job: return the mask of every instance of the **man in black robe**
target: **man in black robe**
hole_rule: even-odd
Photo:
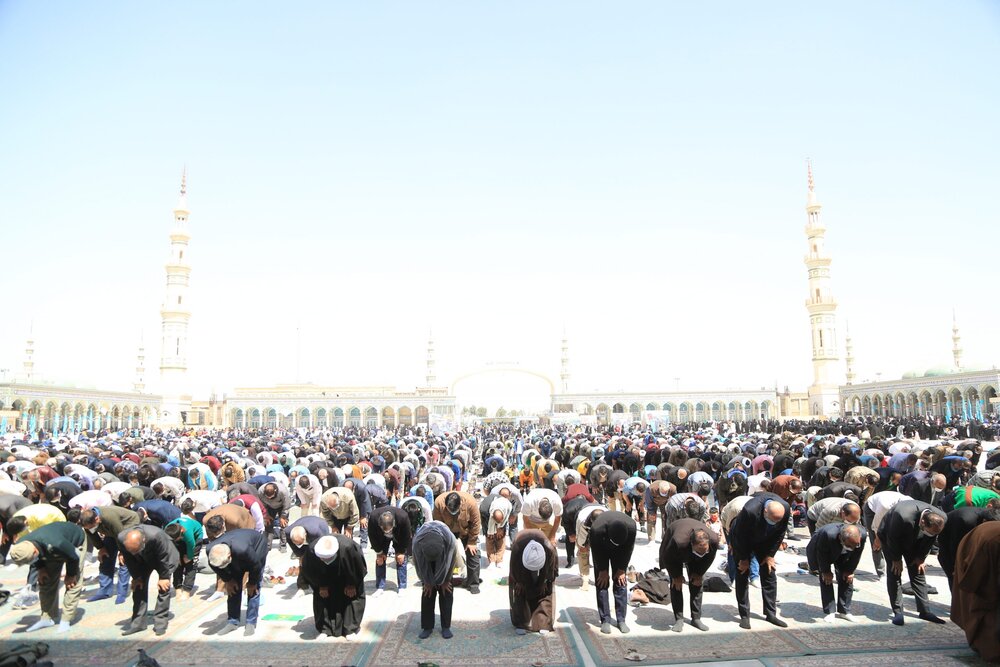
[[[944,528],[938,536],[937,543],[939,547],[938,560],[948,579],[949,589],[953,591],[956,556],[960,543],[965,536],[982,523],[993,520],[1000,520],[1000,507],[995,508],[987,507],[964,506],[955,509],[947,514],[947,521]]]
[[[350,538],[340,535],[327,535],[319,539],[305,550],[300,571],[313,591],[313,611],[316,630],[333,637],[359,633],[365,609],[364,579],[367,573],[367,568],[361,548]]]
[[[538,530],[530,529],[519,532],[512,545],[509,578],[509,596],[511,619],[517,634],[522,635],[529,631],[545,634],[552,631],[555,615],[555,594],[554,583],[558,573],[558,553],[545,534]]]

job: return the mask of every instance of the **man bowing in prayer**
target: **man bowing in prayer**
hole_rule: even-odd
[[[361,548],[352,539],[341,535],[328,535],[320,538],[304,551],[300,576],[304,576],[313,592],[313,610],[316,629],[331,637],[346,636],[359,632],[366,604],[364,585],[367,568]]]
[[[677,519],[667,527],[660,547],[659,558],[660,568],[667,570],[671,580],[670,596],[676,622],[671,629],[675,632],[682,632],[684,628],[683,569],[687,566],[689,591],[691,598],[691,625],[702,631],[707,631],[708,627],[701,621],[701,608],[704,574],[713,563],[719,544],[718,536],[705,524],[694,519]]]
[[[524,635],[528,631],[546,634],[553,631],[555,599],[554,583],[558,574],[556,550],[543,532],[535,529],[520,531],[512,546],[509,577],[509,596],[511,619],[518,635]]]
[[[258,618],[263,573],[269,548],[269,539],[255,529],[238,529],[226,531],[209,546],[209,565],[224,584],[228,596],[227,623],[217,634],[224,635],[234,631],[240,622],[240,613],[244,576],[246,575],[247,604],[245,636],[254,635]]]
[[[831,523],[815,530],[807,547],[807,555],[810,572],[819,575],[824,622],[833,622],[837,617],[849,621],[856,621],[850,612],[853,589],[854,572],[859,564],[865,542],[865,534],[858,525],[849,523]],[[835,578],[837,583],[836,614],[834,610],[834,584]]]
[[[435,623],[434,618],[435,598],[440,597],[440,608],[442,635],[446,640],[454,636],[450,628],[451,624],[454,594],[451,578],[456,549],[460,548],[448,526],[441,522],[435,520],[423,524],[417,531],[412,541],[412,550],[415,568],[423,587],[421,606],[421,639],[426,639],[432,634]]]
[[[179,554],[171,539],[162,529],[147,525],[139,525],[121,532],[117,538],[120,554],[131,575],[133,608],[130,620],[122,632],[123,637],[143,631],[147,628],[148,588],[150,574],[155,571],[158,576],[156,605],[153,612],[154,633],[159,637],[166,633],[169,615],[171,580],[179,564]]]
[[[635,521],[624,513],[616,511],[604,511],[594,520],[589,532],[589,542],[594,563],[597,603],[601,625],[601,633],[611,634],[610,611],[608,589],[613,586],[617,626],[623,634],[631,631],[626,623],[627,607],[627,595],[626,572],[635,544],[637,528]]]
[[[787,623],[777,616],[777,583],[775,555],[783,540],[790,515],[790,509],[787,503],[775,494],[764,492],[755,494],[742,508],[733,520],[730,528],[729,541],[731,551],[737,564],[736,591],[741,628],[750,629],[750,605],[749,596],[750,560],[755,556],[760,566],[760,581],[765,619],[770,623],[779,627],[787,627]]]

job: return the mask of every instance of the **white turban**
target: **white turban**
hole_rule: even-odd
[[[314,547],[314,551],[317,557],[326,562],[332,561],[337,555],[339,548],[339,542],[334,536],[324,536],[317,541]]]
[[[544,548],[539,542],[532,540],[525,547],[522,554],[522,563],[525,568],[531,571],[536,572],[540,571],[544,566],[546,561],[546,553]]]

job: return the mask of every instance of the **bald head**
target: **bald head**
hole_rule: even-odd
[[[856,524],[844,524],[840,532],[840,540],[843,546],[848,549],[851,550],[857,549],[860,545],[863,538],[861,530]]]
[[[143,532],[134,528],[133,530],[128,531],[123,541],[123,546],[130,554],[135,555],[141,552],[145,544],[145,536]]]
[[[230,564],[232,557],[229,545],[225,544],[217,544],[210,549],[209,554],[209,563],[212,568],[225,568]]]
[[[845,504],[842,508],[840,513],[844,523],[849,524],[857,524],[861,519],[862,514],[860,505],[854,502],[850,502]]]
[[[301,526],[294,526],[289,534],[289,540],[296,546],[302,546],[307,541],[307,532],[305,528]]]
[[[768,522],[774,525],[784,520],[786,512],[783,503],[773,501],[768,503],[767,503],[764,509],[764,515]]]

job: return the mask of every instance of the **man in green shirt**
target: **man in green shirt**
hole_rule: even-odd
[[[59,614],[59,577],[65,565],[65,592],[63,598],[62,615],[57,632],[67,632],[75,618],[82,585],[79,580],[85,543],[84,531],[80,526],[69,522],[56,522],[41,527],[20,538],[10,550],[9,555],[17,565],[27,565],[37,561],[41,618],[25,631],[30,632],[53,626]]]
[[[173,573],[173,585],[177,591],[177,600],[181,601],[190,597],[194,589],[194,581],[199,568],[199,559],[204,537],[204,532],[201,524],[194,519],[186,516],[181,517],[167,524],[164,529],[167,535],[174,543],[180,556],[180,564]]]
[[[1000,494],[992,490],[977,486],[956,487],[953,493],[954,503],[954,508],[965,507],[986,507],[991,504],[1000,505]]]

